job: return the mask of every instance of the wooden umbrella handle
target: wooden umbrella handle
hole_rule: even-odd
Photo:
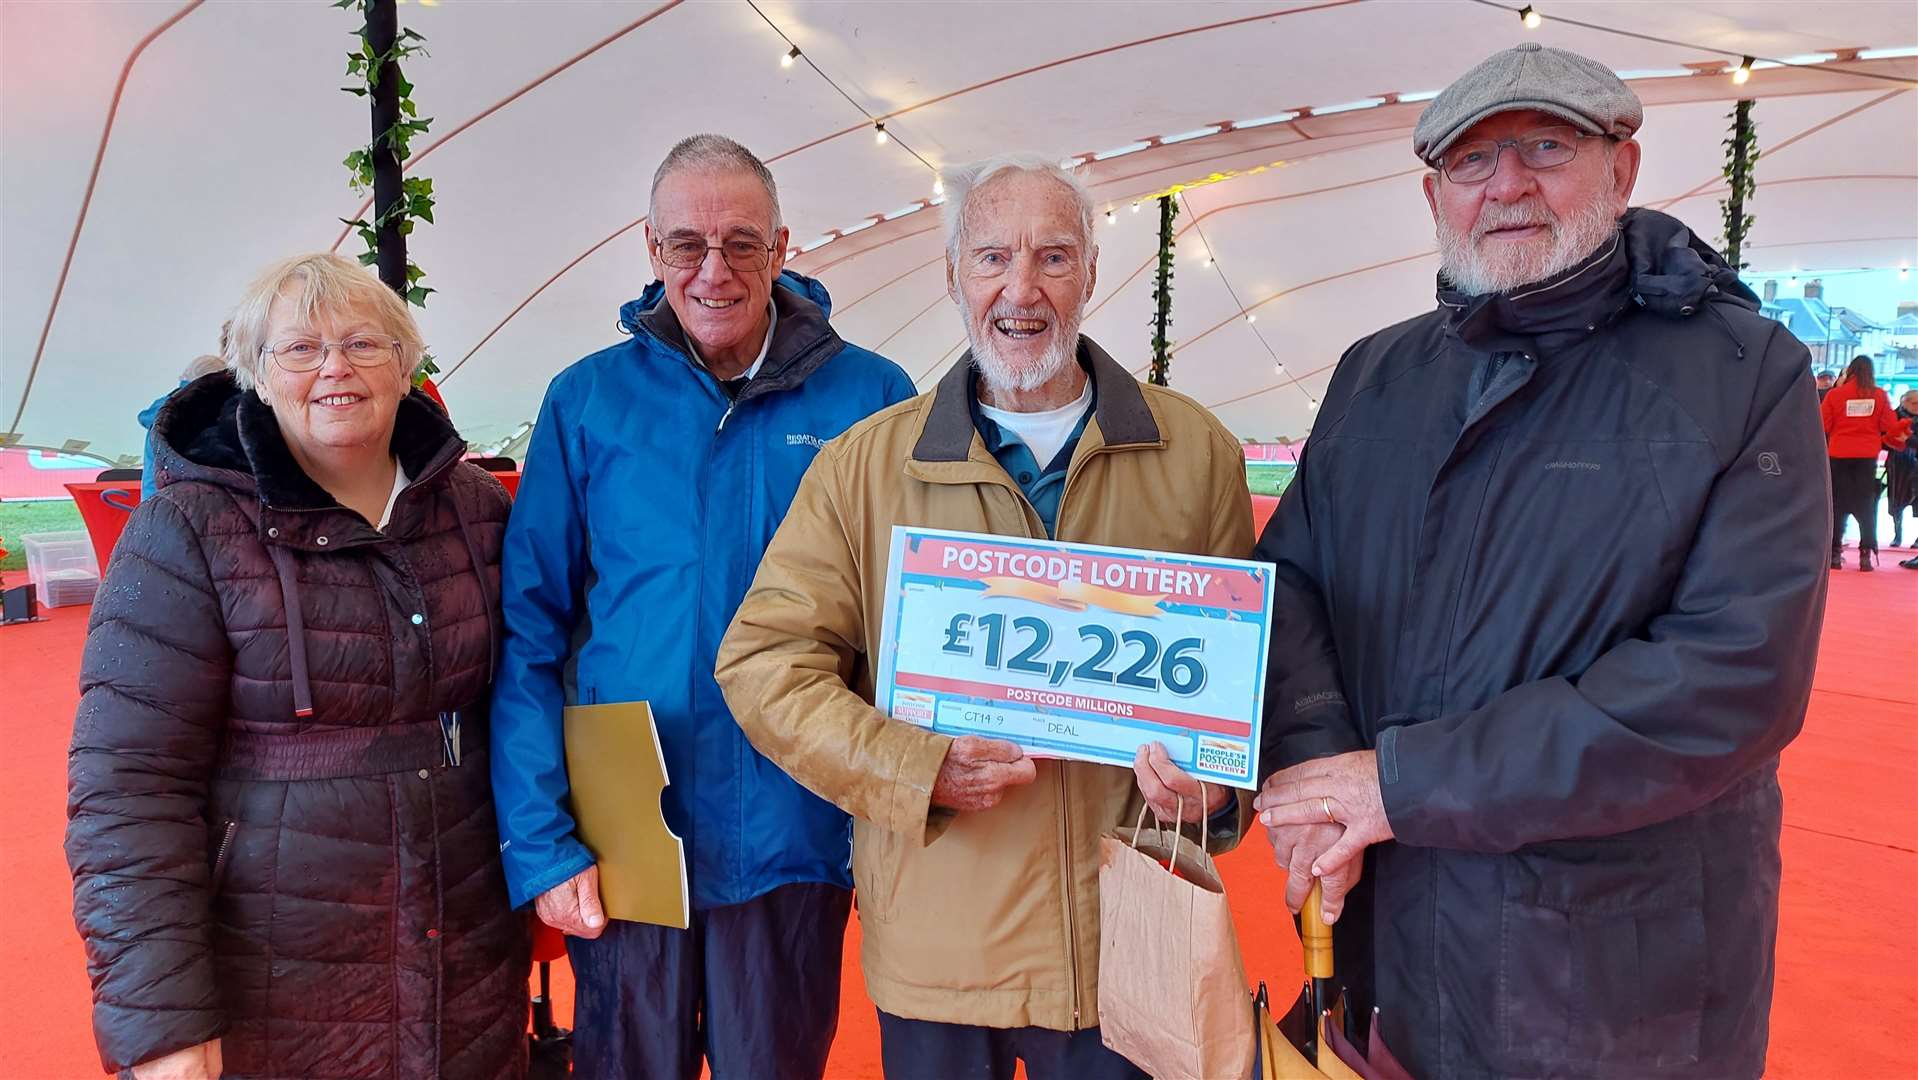
[[[1303,947],[1305,972],[1309,978],[1331,978],[1334,974],[1333,939],[1331,929],[1323,922],[1321,904],[1321,883],[1315,880],[1301,914],[1300,938]]]

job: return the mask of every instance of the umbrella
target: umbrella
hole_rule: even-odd
[[[1261,981],[1254,999],[1255,1034],[1257,1039],[1254,1080],[1413,1080],[1386,1047],[1375,1016],[1368,1041],[1369,1052],[1361,1053],[1344,1035],[1344,997],[1335,980],[1331,930],[1321,919],[1320,886],[1315,883],[1301,914],[1300,932],[1306,978],[1297,1000],[1281,1019],[1273,1019],[1267,986]]]

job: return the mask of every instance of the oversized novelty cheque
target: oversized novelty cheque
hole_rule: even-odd
[[[1012,741],[1030,754],[1130,766],[1140,746],[1160,741],[1176,764],[1202,780],[1248,789],[1255,787],[1273,589],[1269,566],[1250,561],[897,526],[893,527],[876,689],[876,706],[891,717],[955,736],[970,734]]]

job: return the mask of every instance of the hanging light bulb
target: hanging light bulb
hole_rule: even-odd
[[[1203,260],[1203,266],[1209,268],[1213,265],[1214,261],[1212,257],[1208,253]]]
[[[1319,407],[1319,401],[1314,398],[1308,397],[1308,411],[1316,411]]]
[[[782,57],[780,61],[782,68],[791,68],[801,54],[801,50],[797,46],[793,46]]]
[[[933,187],[933,192],[935,196],[944,195],[944,190],[943,179],[935,175],[935,181]]]
[[[1899,271],[1899,280],[1902,282],[1908,280],[1910,271],[1908,266],[1906,267],[1901,267]]]
[[[1529,4],[1520,9],[1519,14],[1523,26],[1529,30],[1536,30],[1542,23],[1542,16]]]
[[[1735,85],[1743,85],[1750,79],[1754,58],[1750,56],[1744,56],[1732,74],[1732,80]]]
[[[1246,317],[1246,323],[1251,324],[1256,322],[1256,315],[1247,312]]]
[[[1788,285],[1791,287],[1798,287],[1799,283],[1798,275],[1794,274],[1788,279]]]
[[[1141,208],[1140,202],[1136,201],[1131,204],[1131,211],[1135,213],[1139,212]]]
[[[1107,223],[1111,224],[1116,222],[1116,215],[1114,209],[1109,206],[1104,215]]]
[[[889,138],[883,121],[876,121],[874,126],[875,130],[875,143],[882,145],[888,142]]]

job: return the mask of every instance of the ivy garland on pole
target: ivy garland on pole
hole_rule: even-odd
[[[346,75],[358,82],[340,89],[370,102],[372,115],[370,143],[349,153],[344,160],[354,191],[373,194],[373,219],[340,219],[356,232],[368,249],[358,257],[362,265],[377,265],[381,280],[415,306],[425,307],[426,296],[436,291],[421,284],[425,272],[406,255],[406,240],[419,220],[433,224],[434,194],[431,178],[403,175],[401,163],[410,156],[410,140],[428,130],[433,119],[419,117],[417,104],[412,99],[413,84],[401,74],[400,61],[425,54],[423,35],[398,27],[394,0],[335,0],[334,7],[359,11],[363,15],[358,48],[347,54]],[[438,370],[430,354],[426,355],[415,378],[416,384]]]
[[[1736,101],[1733,112],[1726,117],[1733,122],[1727,137],[1722,143],[1725,148],[1725,162],[1721,172],[1729,187],[1728,198],[1720,200],[1724,232],[1725,260],[1736,271],[1742,271],[1747,265],[1742,259],[1742,246],[1756,218],[1747,211],[1748,201],[1755,196],[1755,178],[1754,167],[1759,155],[1754,123],[1751,118],[1752,98]]]
[[[1152,321],[1152,355],[1148,383],[1160,386],[1169,386],[1169,358],[1172,280],[1174,269],[1174,243],[1173,222],[1179,211],[1175,198],[1169,194],[1158,198],[1159,218],[1158,259],[1152,296],[1156,308]]]

